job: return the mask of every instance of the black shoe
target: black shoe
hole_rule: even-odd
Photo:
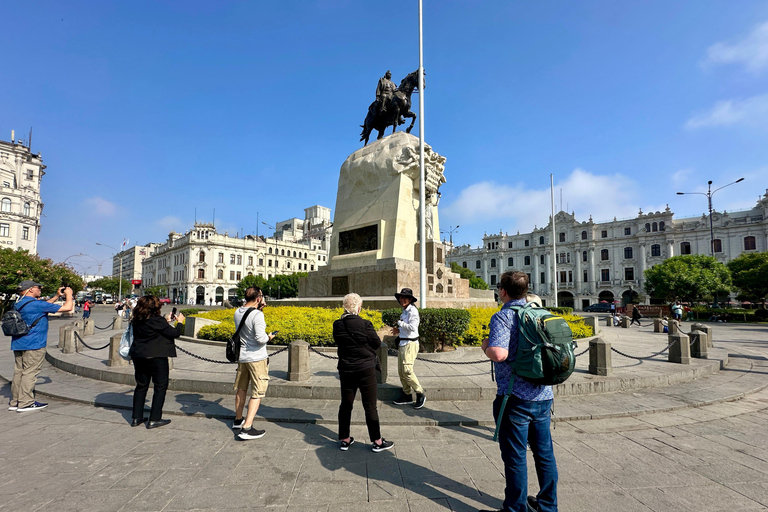
[[[162,419],[160,420],[153,421],[151,420],[147,422],[146,428],[149,429],[158,428],[166,425],[170,423],[172,421],[169,419]]]
[[[350,437],[349,441],[341,441],[340,448],[341,451],[347,451],[351,445],[355,442],[353,437]]]
[[[259,439],[265,435],[265,430],[260,430],[255,428],[252,426],[247,429],[244,426],[241,431],[238,435],[238,438],[242,440],[248,440]]]
[[[414,402],[412,395],[401,392],[401,396],[393,402],[396,405],[406,405],[413,404]]]
[[[132,419],[131,426],[132,427],[136,427],[145,423],[148,419],[147,417],[138,419],[136,418]]]
[[[414,406],[415,409],[421,409],[424,405],[426,401],[426,399],[425,394],[421,393],[417,393],[417,398],[415,403]]]
[[[388,441],[383,438],[381,440],[381,444],[379,444],[373,443],[372,447],[372,451],[376,453],[382,452],[383,451],[388,450],[394,447],[394,443],[390,441]]]
[[[539,508],[537,498],[529,495],[527,498],[527,508],[528,512],[539,512]]]

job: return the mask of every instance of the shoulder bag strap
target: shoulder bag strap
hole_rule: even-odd
[[[33,323],[29,325],[29,330],[30,330],[36,326],[43,317],[47,316],[48,313],[43,313],[43,315],[36,319]],[[27,302],[17,309],[15,304],[14,309],[18,312],[32,302],[32,300]]]
[[[493,442],[497,441],[498,435],[505,411],[508,400],[512,393],[513,387],[515,380],[515,374],[511,364],[508,361],[507,363],[512,371],[506,393],[504,395],[499,412],[493,437]],[[508,308],[513,310],[518,316],[518,323],[520,322],[519,315],[519,310],[523,308],[523,306],[513,305]]]
[[[256,309],[255,307],[250,307],[252,308],[248,308],[243,317],[236,331],[235,336],[237,336],[244,325],[247,318],[252,311]]]
[[[354,336],[353,336],[348,327],[346,321],[346,317],[341,319],[345,329],[347,333],[351,339],[355,340]],[[376,351],[372,351],[374,355],[378,355]],[[366,348],[371,348],[367,345],[365,345]]]

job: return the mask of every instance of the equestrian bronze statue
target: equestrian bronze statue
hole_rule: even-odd
[[[380,79],[377,89],[377,99],[369,106],[368,113],[365,119],[360,140],[367,144],[370,134],[374,129],[378,131],[377,139],[381,139],[387,127],[392,126],[394,134],[397,126],[405,123],[405,118],[411,118],[410,126],[405,131],[409,134],[414,125],[417,115],[411,111],[411,95],[418,86],[418,70],[409,74],[401,81],[400,86],[395,89],[394,93],[388,94],[388,83],[391,76],[389,70],[384,78]]]

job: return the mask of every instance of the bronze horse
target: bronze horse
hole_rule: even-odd
[[[391,98],[383,115],[377,113],[378,109],[377,101],[375,101],[369,106],[368,113],[365,119],[360,141],[364,141],[366,146],[371,133],[375,128],[378,132],[377,140],[382,138],[387,127],[393,126],[393,134],[396,130],[397,125],[404,124],[405,120],[402,118],[411,118],[410,126],[406,129],[406,133],[409,133],[413,127],[417,116],[414,112],[410,111],[411,103],[411,94],[418,86],[418,70],[407,75],[402,81]]]

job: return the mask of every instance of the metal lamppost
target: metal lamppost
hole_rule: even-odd
[[[714,247],[713,224],[712,215],[713,211],[712,202],[712,196],[718,191],[729,186],[740,182],[744,180],[744,178],[739,178],[739,179],[726,185],[719,188],[713,191],[711,190],[712,180],[708,181],[708,193],[692,192],[677,192],[677,195],[694,195],[692,194],[702,195],[706,196],[708,200],[708,205],[710,225],[710,243],[711,255],[714,256]]]
[[[278,249],[277,238],[278,237],[274,236],[275,244],[275,260],[274,258],[275,264],[275,275],[277,275],[277,263]],[[266,229],[272,229],[274,232],[274,228],[270,225],[263,221],[260,223],[264,225],[268,228]]]
[[[109,245],[100,243],[96,243],[96,245],[107,247],[116,251],[119,257],[120,264],[119,269],[119,274],[118,278],[119,288],[118,300],[122,300],[122,272],[123,264],[122,266],[123,257],[122,252],[113,247]]]
[[[448,232],[449,234],[449,240],[451,247],[453,247],[452,238],[452,234],[457,231],[460,226],[458,225],[454,227],[450,227],[450,225],[448,230],[444,230],[442,231],[443,233]]]

